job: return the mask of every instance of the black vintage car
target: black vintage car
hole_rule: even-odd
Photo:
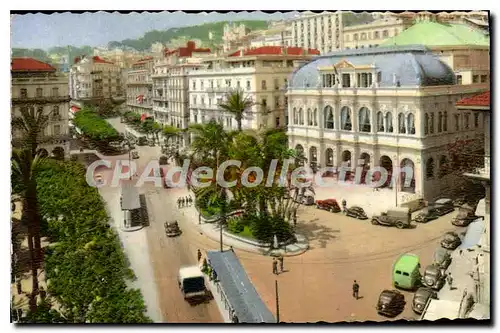
[[[413,298],[412,304],[412,308],[414,312],[421,315],[429,299],[437,299],[437,293],[433,290],[429,288],[425,287],[420,287],[416,292]]]
[[[348,216],[359,219],[363,220],[368,219],[368,217],[362,208],[357,206],[353,206],[349,208],[346,208],[345,212],[344,212],[346,216]]]
[[[446,277],[443,269],[437,265],[436,264],[432,264],[427,266],[422,277],[422,283],[426,286],[435,290],[440,290],[445,283],[445,279]]]
[[[459,209],[457,216],[453,218],[451,223],[456,226],[465,227],[469,225],[472,222],[478,218],[475,214],[475,208],[467,204],[463,204]]]
[[[376,306],[377,312],[380,314],[391,317],[394,317],[403,312],[406,303],[404,297],[402,293],[396,290],[383,290],[380,295],[378,302]]]
[[[459,246],[461,245],[461,240],[459,236],[456,233],[452,232],[447,232],[443,237],[443,238],[440,243],[443,248],[450,250],[454,250]]]
[[[450,252],[443,248],[437,248],[433,256],[433,263],[438,266],[442,269],[447,269],[449,265],[450,265],[452,260],[451,257]]]
[[[453,201],[450,199],[438,199],[434,203],[423,209],[423,211],[417,214],[417,215],[414,219],[415,222],[421,223],[425,223],[432,220],[436,219],[442,216],[454,211],[455,207]]]

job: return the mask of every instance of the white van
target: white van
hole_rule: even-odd
[[[179,269],[178,280],[179,287],[184,296],[185,299],[196,297],[201,297],[206,295],[206,291],[205,278],[202,272],[199,267],[195,266],[191,266],[189,267],[184,267]]]

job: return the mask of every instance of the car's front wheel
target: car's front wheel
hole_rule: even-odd
[[[377,219],[372,219],[371,221],[372,225],[378,225],[379,223]]]
[[[396,227],[399,229],[403,229],[404,227],[404,223],[402,221],[398,221],[397,223],[396,221]]]

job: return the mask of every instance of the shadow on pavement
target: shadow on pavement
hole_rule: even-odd
[[[314,219],[309,222],[302,223],[297,226],[297,231],[308,239],[310,243],[308,248],[313,250],[312,241],[317,241],[320,248],[325,248],[329,240],[333,240],[338,237],[333,234],[341,232],[339,229],[334,230],[334,229],[327,227],[321,224],[315,223],[319,219]]]

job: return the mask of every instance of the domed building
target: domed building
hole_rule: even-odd
[[[488,89],[488,84],[457,85],[453,70],[424,47],[412,45],[351,50],[333,53],[317,57],[294,72],[288,86],[288,123],[289,146],[303,152],[309,164],[324,167],[345,167],[352,171],[383,167],[392,175],[387,186],[395,191],[398,202],[421,198],[431,200],[444,193],[451,194],[461,182],[450,170],[456,156],[451,156],[450,147],[457,142],[471,142],[484,133],[480,112],[464,112],[456,109],[455,104],[458,100]],[[400,169],[407,167],[414,171],[413,175],[402,173]]]

